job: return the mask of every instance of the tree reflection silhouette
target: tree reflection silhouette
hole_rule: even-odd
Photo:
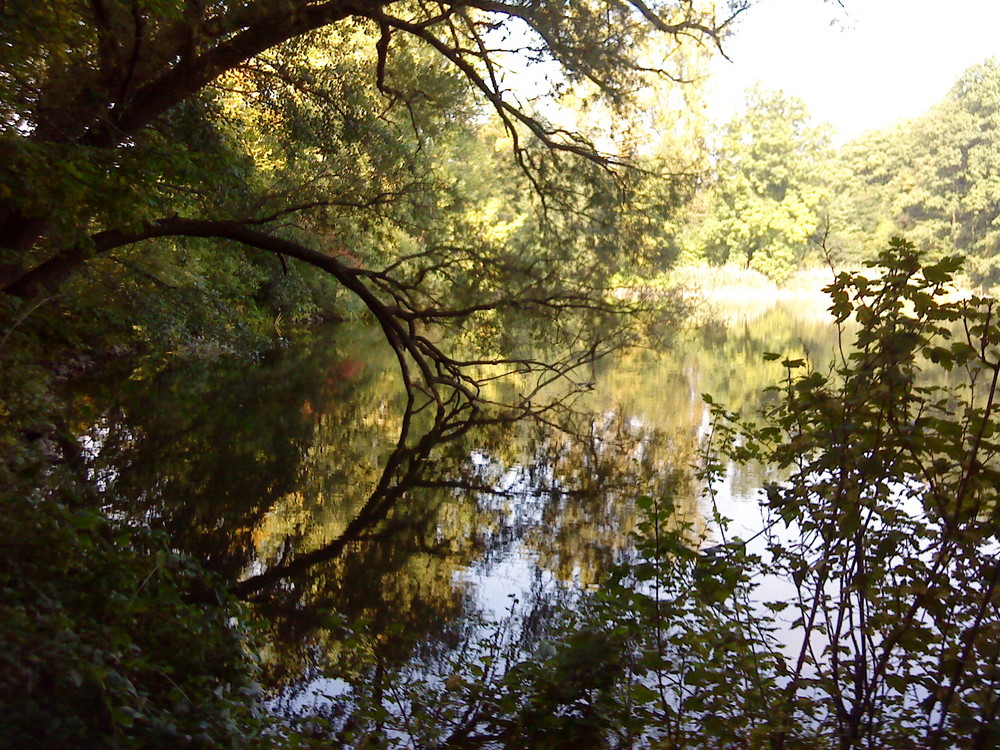
[[[359,336],[348,344],[324,333],[276,352],[259,361],[176,361],[166,369],[89,382],[78,392],[75,431],[86,436],[90,475],[102,486],[108,513],[126,523],[164,530],[175,547],[191,554],[249,603],[264,622],[270,644],[264,656],[271,684],[295,683],[337,653],[340,623],[364,622],[388,661],[454,647],[484,608],[495,613],[507,594],[533,589],[533,612],[546,612],[554,599],[598,584],[612,565],[630,556],[636,495],[656,493],[662,486],[685,487],[678,514],[702,535],[706,524],[687,473],[694,464],[705,411],[699,392],[721,387],[731,402],[750,404],[764,374],[758,357],[766,342],[747,339],[739,326],[728,337],[676,345],[676,352],[596,364],[591,373],[599,386],[569,408],[502,411],[470,408],[466,400],[445,401],[447,409],[420,409],[420,399],[406,397],[393,356]],[[484,386],[483,401],[512,401],[520,391],[516,382],[499,380]],[[804,334],[784,322],[791,339]],[[812,349],[824,347],[818,327]],[[502,580],[513,570],[518,581]]]

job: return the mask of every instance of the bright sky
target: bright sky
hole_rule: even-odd
[[[840,141],[847,141],[867,130],[884,127],[899,119],[918,115],[941,98],[966,68],[991,56],[1000,57],[1000,0],[843,0],[844,9],[824,0],[760,0],[744,14],[735,34],[725,47],[732,63],[720,59],[714,66],[710,113],[718,122],[726,122],[743,100],[743,92],[759,79],[767,88],[780,89],[805,101],[814,119],[833,123]]]

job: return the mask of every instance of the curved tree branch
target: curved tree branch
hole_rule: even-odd
[[[421,308],[400,293],[405,287],[385,273],[349,266],[335,257],[257,228],[253,219],[243,221],[196,219],[175,216],[153,221],[136,230],[105,230],[67,249],[5,289],[6,293],[31,298],[43,289],[59,288],[64,273],[89,259],[119,248],[155,238],[186,237],[226,240],[304,262],[331,275],[362,302],[376,320],[397,357],[406,390],[412,402],[415,390],[423,392],[431,401],[440,417],[453,408],[474,408],[488,403],[480,391],[483,382],[513,374],[538,374],[539,380],[515,407],[536,412],[547,407],[531,406],[531,399],[549,383],[565,377],[584,364],[611,350],[594,341],[554,362],[526,358],[455,359],[420,332],[427,323],[466,318],[480,312],[527,306],[551,310],[553,314],[572,309],[610,312],[610,306],[587,295],[568,293],[558,296],[505,294],[485,303],[469,305],[452,310],[438,306]],[[501,368],[501,374],[478,375],[473,372],[484,367]],[[419,382],[414,379],[411,366],[419,373]],[[377,292],[387,295],[392,301],[384,301]]]

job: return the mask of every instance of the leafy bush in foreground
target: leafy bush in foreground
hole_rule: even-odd
[[[688,527],[675,521],[671,499],[640,498],[647,517],[637,536],[638,559],[624,566],[580,614],[569,618],[562,633],[533,651],[487,651],[492,668],[483,670],[483,655],[448,665],[455,674],[438,682],[415,676],[392,694],[372,689],[357,715],[371,717],[375,699],[379,730],[420,746],[643,747],[709,748],[994,747],[1000,742],[1000,575],[997,492],[1000,485],[996,423],[997,384],[1000,379],[1000,330],[992,299],[959,297],[950,283],[961,262],[950,258],[927,266],[908,243],[895,239],[868,273],[840,274],[828,290],[838,325],[852,316],[861,324],[854,342],[845,342],[832,372],[812,372],[804,361],[784,360],[788,375],[777,391],[781,398],[754,423],[709,400],[715,424],[700,472],[709,496],[732,462],[762,461],[787,478],[761,491],[762,530],[753,541],[726,537],[726,520],[716,515],[724,544],[700,553]]]
[[[175,747],[247,747],[260,730],[252,662],[243,647],[244,635],[237,629],[234,604],[192,563],[171,551],[162,538],[116,527],[65,490],[43,497],[31,492],[9,492],[2,498],[0,545],[0,747],[18,748]]]

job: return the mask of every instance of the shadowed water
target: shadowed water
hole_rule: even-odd
[[[638,352],[592,365],[593,389],[556,423],[487,419],[439,434],[418,419],[401,441],[404,403],[394,360],[375,333],[342,327],[317,331],[256,361],[173,361],[163,368],[124,369],[78,385],[75,428],[85,447],[92,475],[104,489],[109,515],[161,530],[217,574],[268,623],[269,650],[263,655],[268,689],[311,684],[337,654],[339,625],[364,621],[386,659],[402,659],[415,652],[432,653],[459,647],[475,617],[500,618],[515,597],[540,611],[598,585],[611,565],[628,556],[638,495],[655,495],[668,485],[686,487],[679,511],[710,544],[715,532],[705,520],[706,502],[689,478],[709,423],[703,392],[734,409],[755,410],[769,397],[763,391],[783,376],[781,365],[763,360],[764,351],[810,357],[823,368],[838,341],[821,299],[716,309],[717,321],[690,331],[665,352]],[[761,470],[733,467],[716,498],[737,529],[753,527]]]

